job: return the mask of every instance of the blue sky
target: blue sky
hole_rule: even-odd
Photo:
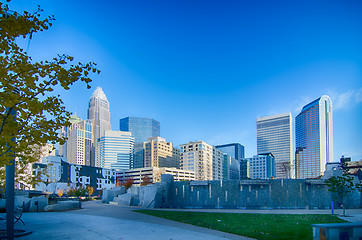
[[[49,31],[34,35],[30,45],[29,53],[35,59],[50,59],[58,53],[64,53],[74,56],[77,61],[95,61],[102,73],[94,78],[91,89],[87,91],[83,84],[77,83],[70,91],[60,92],[68,110],[76,113],[85,120],[89,98],[97,86],[102,87],[110,103],[112,130],[119,130],[119,118],[130,116],[153,118],[161,122],[161,136],[177,145],[200,139],[213,145],[237,142],[244,144],[248,158],[256,153],[256,118],[290,111],[294,118],[304,105],[324,94],[331,96],[334,108],[334,157],[336,162],[341,155],[351,156],[353,161],[362,159],[362,2],[357,0],[309,1],[159,1],[142,0],[114,1],[46,1],[13,0],[9,5],[14,10],[34,11],[38,3],[44,10],[44,15],[55,15],[56,21]]]

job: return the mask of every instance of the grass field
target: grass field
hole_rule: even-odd
[[[210,213],[200,212],[168,211],[146,210],[135,210],[137,212],[163,218],[207,228],[253,238],[263,240],[281,240],[286,239],[300,240],[313,239],[311,224],[322,223],[339,223],[346,222],[333,215],[313,214],[249,214],[227,213]]]

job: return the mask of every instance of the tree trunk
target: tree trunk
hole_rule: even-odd
[[[343,216],[346,217],[345,211],[345,207],[346,206],[342,205],[343,209]]]

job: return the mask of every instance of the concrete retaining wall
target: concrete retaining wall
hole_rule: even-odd
[[[273,209],[277,208],[294,209],[300,208],[307,209],[329,209],[331,205],[331,194],[328,190],[328,187],[324,184],[324,180],[285,179],[274,179],[270,180],[218,181],[202,181],[180,182],[174,182],[171,188],[172,208],[229,208],[233,209],[237,208],[246,209]],[[346,208],[356,208],[361,207],[360,200],[360,193],[354,192],[347,197],[346,204]]]

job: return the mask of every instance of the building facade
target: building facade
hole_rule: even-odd
[[[240,161],[240,178],[241,180],[250,179],[251,177],[250,163],[248,159],[245,158]]]
[[[173,176],[175,181],[191,181],[195,180],[195,174],[193,171],[189,171],[173,168],[167,168],[149,167],[145,167],[147,168],[143,168],[131,169],[117,173],[117,182],[120,183],[124,182],[128,179],[134,179],[133,186],[140,186],[147,175],[148,178],[150,183],[154,183],[162,181],[161,180],[161,175],[164,174],[169,174]]]
[[[194,171],[196,180],[220,180],[239,179],[240,175],[240,169],[238,160],[230,156],[217,148],[202,141],[198,141],[194,142],[190,142],[186,144],[180,145],[181,159],[181,164],[180,166],[183,170]]]
[[[248,161],[250,165],[250,172],[251,170],[250,177],[253,179],[270,179],[275,178],[276,174],[275,158],[274,157],[271,153],[264,153],[266,154],[261,154],[255,155],[251,158],[245,158],[244,161]]]
[[[224,172],[224,169],[226,173],[227,166],[224,165],[224,152],[218,149],[213,146],[212,163],[212,179],[215,180],[222,180],[225,175]]]
[[[245,150],[244,146],[238,143],[229,143],[231,144],[218,145],[214,147],[220,150],[225,153],[226,153],[230,156],[240,161],[241,159],[245,158]]]
[[[85,186],[91,186],[97,191],[105,189],[109,189],[115,187],[116,174],[115,170],[93,167],[68,163],[66,158],[57,156],[50,156],[42,158],[42,163],[36,163],[32,164],[32,171],[33,175],[40,173],[42,181],[34,186],[34,190],[45,191],[56,193],[60,190],[64,190],[65,192],[72,187]]]
[[[149,118],[128,117],[120,119],[120,131],[130,131],[135,140],[135,143],[142,142],[146,142],[148,138],[160,136],[160,123],[157,121],[153,119]]]
[[[195,180],[213,180],[213,146],[210,145],[202,141],[198,141],[196,142],[188,142],[190,143],[180,145],[181,161],[181,166],[180,164],[181,169],[189,171],[195,171]]]
[[[110,115],[110,108],[109,103],[101,87],[97,87],[90,98],[88,112],[88,119],[92,122],[93,134],[93,145],[91,153],[91,165],[95,167],[96,158],[99,158],[98,153],[99,155],[99,139],[105,135],[105,131],[111,130]]]
[[[69,127],[62,127],[60,131],[60,136],[67,139],[64,145],[60,145],[59,154],[67,159],[68,163],[83,165],[91,166],[91,150],[93,143],[92,124],[90,120],[84,120],[80,119],[77,115],[72,115],[69,120],[71,124]]]
[[[332,104],[331,100],[328,96],[324,95],[323,96],[304,106],[302,110],[296,118],[296,141],[295,164],[295,170],[296,178],[315,178],[324,174],[326,163],[333,162],[333,121]]]
[[[157,167],[161,168],[165,167],[170,168],[175,168],[180,169],[180,151],[177,147],[176,149],[171,142],[166,142],[166,140],[160,137],[153,137],[149,138],[145,144],[144,159],[144,167]]]
[[[234,180],[239,180],[240,178],[240,165],[238,160],[230,156],[229,154],[225,153],[223,155],[223,179]]]
[[[286,113],[265,117],[257,118],[257,154],[272,153],[275,158],[276,168],[276,178],[289,178],[293,177],[293,153],[292,122],[292,118],[291,113]]]
[[[145,166],[145,148],[146,142],[139,142],[134,144],[133,155],[133,160],[131,164],[131,169],[140,168],[144,168]]]
[[[132,136],[131,132],[116,131],[106,130],[104,136],[100,138],[99,143],[99,158],[97,158],[96,166],[105,168],[110,169],[114,169],[117,171],[122,171],[130,169],[132,163],[133,153],[134,139]]]

